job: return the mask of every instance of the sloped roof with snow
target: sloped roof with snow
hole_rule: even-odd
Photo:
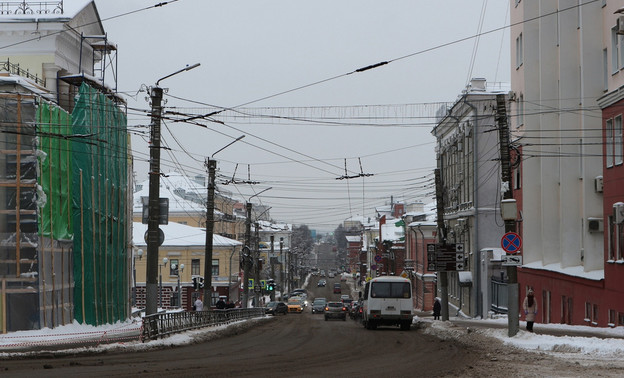
[[[388,220],[386,224],[381,225],[381,233],[380,237],[381,241],[399,241],[403,240],[404,236],[405,236],[403,226],[395,226],[395,220]]]
[[[160,178],[160,198],[169,198],[169,212],[178,212],[197,213],[206,211],[206,202],[207,192],[204,186],[197,183],[186,176],[176,172],[171,172]],[[138,185],[141,189],[133,194],[133,212],[142,212],[142,204],[141,197],[149,197],[149,179]],[[221,212],[215,211],[216,215]]]
[[[186,246],[205,246],[206,236],[206,232],[205,228],[194,227],[177,223],[170,223],[166,225],[160,225],[159,227],[163,232],[165,236],[163,247],[170,247],[175,246],[179,247]],[[144,236],[147,229],[147,225],[133,221],[133,242],[135,246],[146,246]],[[232,247],[242,245],[241,242],[218,235],[213,234],[213,247]]]

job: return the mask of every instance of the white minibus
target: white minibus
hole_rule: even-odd
[[[362,308],[363,324],[366,329],[375,329],[380,325],[399,325],[402,330],[409,330],[413,319],[413,307],[411,291],[411,282],[408,278],[388,276],[374,278],[367,282],[364,288],[364,292],[360,294],[362,302]]]

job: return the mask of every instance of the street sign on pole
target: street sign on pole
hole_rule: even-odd
[[[508,232],[504,234],[501,240],[501,246],[507,253],[511,254],[515,254],[519,252],[521,248],[522,244],[521,237],[517,233],[513,232]]]
[[[522,256],[520,255],[515,255],[507,254],[509,255],[505,255],[501,256],[502,266],[521,266],[522,264]]]
[[[428,262],[427,267],[427,271],[436,271],[440,272],[451,271],[463,271],[465,268],[465,256],[463,243],[459,243],[455,244],[448,244],[444,245],[440,244],[427,244],[427,258]]]

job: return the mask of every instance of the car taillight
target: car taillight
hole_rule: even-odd
[[[345,311],[347,310],[346,307],[343,307],[342,310]]]
[[[362,313],[362,308],[361,309],[360,307],[359,312]]]

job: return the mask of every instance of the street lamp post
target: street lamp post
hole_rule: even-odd
[[[168,262],[168,258],[164,257],[162,261],[162,264],[158,264],[159,270],[159,307],[162,308],[162,267],[166,266]]]
[[[206,159],[206,166],[208,170],[207,205],[206,210],[206,227],[204,259],[204,280],[203,299],[204,307],[211,308],[212,300],[212,268],[213,246],[214,222],[215,192],[215,178],[217,165],[217,161],[213,159]],[[211,156],[212,158],[218,153],[245,137],[244,134],[217,151]]]
[[[197,63],[160,78],[157,82],[155,86],[150,89],[151,107],[150,140],[149,192],[148,209],[147,250],[146,279],[146,315],[156,314],[157,310],[157,280],[160,237],[160,209],[159,205],[160,197],[159,187],[160,183],[160,123],[162,115],[162,103],[163,89],[159,87],[159,82],[177,74],[197,67],[201,64]]]

